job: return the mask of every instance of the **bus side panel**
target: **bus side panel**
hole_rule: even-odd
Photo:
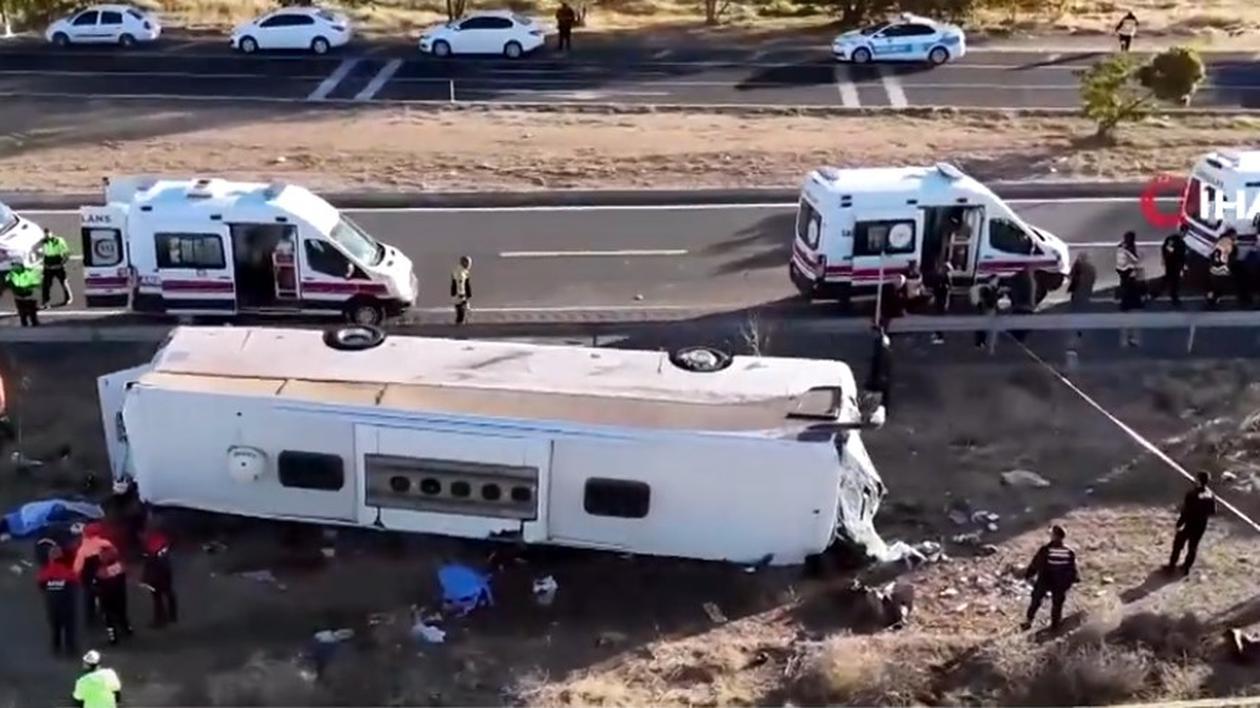
[[[773,564],[794,564],[830,545],[837,515],[840,465],[833,444],[699,436],[637,440],[569,438],[555,440],[551,481],[549,530],[554,543],[645,554],[754,563],[771,554]],[[622,513],[637,514],[636,504],[642,504],[643,484],[647,486],[647,514],[640,518],[609,516],[607,505],[616,494],[624,493]]]

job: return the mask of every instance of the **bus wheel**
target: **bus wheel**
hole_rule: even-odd
[[[358,325],[329,329],[324,332],[323,339],[326,345],[334,349],[346,351],[359,351],[373,348],[383,343],[386,338],[386,333],[378,327]]]
[[[703,373],[720,371],[730,365],[732,358],[729,354],[710,347],[697,346],[680,349],[670,354],[670,361],[677,367],[692,372]]]
[[[383,307],[374,300],[364,298],[351,300],[346,307],[345,314],[347,322],[357,325],[370,326],[379,326],[385,321],[385,313]]]

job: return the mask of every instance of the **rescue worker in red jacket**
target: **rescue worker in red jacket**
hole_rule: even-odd
[[[72,565],[59,546],[54,545],[50,548],[47,561],[38,571],[37,582],[45,597],[48,620],[52,637],[53,655],[77,656],[78,652],[76,626],[75,595],[78,579]]]
[[[151,525],[143,534],[142,541],[144,568],[143,566],[142,584],[151,592],[153,603],[153,613],[152,626],[156,628],[178,621],[177,601],[173,586],[173,572],[170,555],[171,547],[169,538],[155,525]]]
[[[85,624],[90,627],[96,625],[98,620],[97,579],[100,562],[100,554],[104,548],[114,548],[113,543],[107,538],[104,525],[94,521],[83,528],[81,540],[73,564],[74,571],[79,577],[83,600]]]
[[[128,617],[126,571],[119,552],[112,544],[100,550],[96,581],[96,591],[99,598],[100,607],[106,626],[108,641],[115,646],[121,638],[131,636],[132,628]]]
[[[1030,629],[1046,593],[1051,595],[1051,629],[1056,630],[1061,626],[1062,612],[1068,590],[1079,580],[1075,551],[1064,544],[1066,534],[1062,526],[1054,525],[1051,531],[1051,540],[1039,549],[1025,572],[1025,578],[1033,582],[1032,595],[1025,622],[1021,627],[1026,630]]]

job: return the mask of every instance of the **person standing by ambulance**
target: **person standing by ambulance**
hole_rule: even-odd
[[[1235,258],[1234,251],[1234,239],[1235,233],[1231,228],[1220,237],[1209,255],[1208,264],[1208,288],[1206,296],[1206,305],[1208,309],[1216,309],[1222,296],[1228,291],[1234,270],[1232,263]]]
[[[50,547],[47,560],[38,572],[37,582],[45,597],[48,620],[52,637],[52,650],[54,655],[63,655],[72,656],[78,653],[76,628],[75,589],[78,583],[78,578],[60,546],[53,543]]]
[[[461,256],[456,267],[452,273],[450,288],[450,293],[454,303],[456,325],[461,325],[465,323],[472,295],[471,274],[471,258],[467,256]]]
[[[69,306],[73,301],[73,295],[67,281],[66,270],[66,263],[69,257],[69,247],[65,239],[55,234],[49,229],[45,228],[44,238],[38,243],[38,248],[43,258],[43,266],[41,296],[42,307],[48,307],[52,284],[55,279],[60,284],[63,294],[63,301],[61,307]]]
[[[39,306],[36,297],[36,289],[40,287],[40,272],[20,261],[14,264],[6,277],[6,284],[13,291],[16,310],[19,316],[21,326],[39,326],[38,315]]]

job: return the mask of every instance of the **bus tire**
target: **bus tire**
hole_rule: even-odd
[[[670,354],[670,362],[677,367],[690,372],[707,373],[719,371],[728,367],[732,361],[731,355],[715,348],[704,346],[696,346],[679,349]]]
[[[386,317],[384,307],[374,299],[363,297],[352,298],[347,304],[344,311],[346,321],[350,324],[355,325],[376,327],[382,325]]]
[[[358,325],[351,325],[324,330],[323,339],[324,343],[331,348],[343,351],[360,351],[374,348],[381,345],[385,340],[387,336],[384,330],[374,326]]]

